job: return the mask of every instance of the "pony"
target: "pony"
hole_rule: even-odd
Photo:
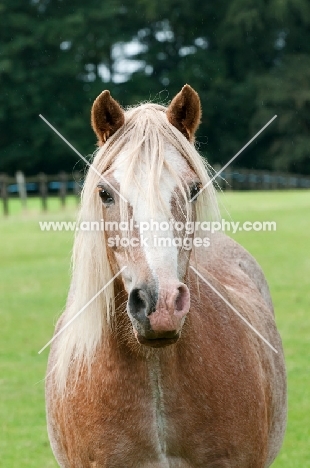
[[[201,119],[200,96],[186,84],[167,107],[148,102],[126,110],[105,90],[93,101],[91,122],[99,144],[85,180],[73,252],[72,279],[65,310],[57,323],[49,357],[46,381],[46,402],[48,433],[53,453],[61,468],[268,468],[280,450],[286,426],[286,374],[281,340],[276,327],[271,297],[261,268],[248,252],[223,233],[206,233],[202,224],[218,219],[217,200],[208,165],[195,148],[195,134]]]

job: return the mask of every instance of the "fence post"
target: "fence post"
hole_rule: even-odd
[[[5,174],[0,174],[1,192],[1,196],[3,203],[3,212],[6,217],[9,213],[8,204],[8,200],[7,181],[7,175]]]
[[[80,185],[78,181],[79,181],[81,177],[79,172],[74,172],[73,175],[74,185],[73,192],[76,197],[77,204],[79,204],[80,200],[81,189]]]
[[[60,185],[59,190],[59,194],[61,202],[62,207],[64,208],[66,203],[67,183],[67,174],[63,171],[59,173]]]
[[[47,178],[46,174],[42,173],[39,173],[38,175],[39,185],[39,191],[41,198],[42,203],[42,207],[43,211],[46,211],[47,209],[47,191],[48,193],[47,186]]]
[[[22,171],[17,171],[16,174],[16,179],[18,187],[19,196],[21,200],[21,202],[23,209],[26,209],[27,203],[27,193],[26,186],[25,177]]]

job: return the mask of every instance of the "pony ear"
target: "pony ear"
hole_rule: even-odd
[[[109,91],[105,90],[96,98],[93,104],[91,112],[91,123],[92,127],[98,138],[98,145],[101,146],[105,143],[107,139],[115,133],[124,123],[125,119],[123,110],[120,106],[117,101],[112,98]]]
[[[200,123],[201,115],[201,108],[200,99],[196,91],[188,85],[186,84],[178,94],[174,98],[171,102],[167,110],[167,117],[170,123],[183,133],[183,134],[188,140],[192,142],[196,131]]]

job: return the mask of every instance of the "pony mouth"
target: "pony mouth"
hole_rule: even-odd
[[[147,338],[143,336],[138,334],[136,337],[139,343],[146,346],[155,348],[159,348],[164,347],[175,344],[178,341],[179,337],[179,333],[176,333],[175,335],[167,337],[163,337]]]

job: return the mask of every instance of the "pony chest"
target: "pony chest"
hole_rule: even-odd
[[[110,442],[104,444],[115,454],[115,443],[118,448],[122,445],[121,451],[128,466],[131,459],[135,465],[139,459],[139,467],[156,468],[190,468],[182,456],[182,447],[186,446],[185,427],[182,431],[183,418],[175,408],[174,402],[180,401],[180,395],[175,390],[175,385],[170,386],[167,382],[167,374],[163,371],[159,356],[154,356],[142,366],[138,362],[134,369],[130,364],[122,369],[121,374],[115,374],[105,381],[105,387],[100,399],[103,404],[101,408],[103,416],[101,420],[101,427],[103,439]],[[195,452],[195,448],[191,447],[189,452]],[[152,465],[148,465],[151,461]]]

